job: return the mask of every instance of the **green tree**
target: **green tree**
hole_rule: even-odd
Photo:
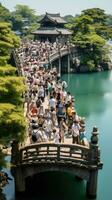
[[[18,37],[11,31],[10,24],[2,22],[0,22],[0,144],[5,145],[3,144],[8,144],[11,140],[15,139],[20,140],[18,141],[23,140],[25,134],[26,126],[26,122],[24,118],[23,101],[24,103],[23,95],[22,95],[26,89],[24,85],[24,79],[20,77],[17,77],[15,74],[16,69],[13,67],[7,64],[9,58],[12,50],[17,47],[19,46],[20,41]],[[2,158],[0,161],[1,163],[3,159],[3,156],[0,152],[0,158]]]
[[[11,14],[9,10],[3,6],[2,5],[0,2],[0,21],[2,22],[6,21],[4,22],[9,22],[11,17]]]
[[[102,62],[106,62],[109,61],[108,53],[108,48],[105,47],[106,41],[110,36],[109,35],[108,28],[106,25],[106,15],[103,10],[96,8],[92,8],[94,9],[88,9],[84,11],[82,11],[82,14],[74,19],[74,23],[72,27],[73,32],[73,38],[72,40],[75,45],[76,45],[78,52],[80,56],[80,65],[81,69],[86,67],[88,70],[89,71],[96,71],[102,63]]]
[[[108,26],[112,26],[112,15],[107,15],[106,23]]]
[[[38,16],[36,14],[35,10],[30,8],[29,6],[25,5],[18,5],[20,4],[16,5],[15,10],[16,11],[12,12],[12,18],[13,30],[17,30],[22,31],[20,32],[24,35],[28,35],[30,32],[31,31],[37,29],[39,26],[38,22],[37,24]]]
[[[1,23],[0,24],[0,65],[4,65],[6,64],[8,59],[9,59],[11,50],[16,47],[18,47],[20,41],[18,37],[16,37],[14,33],[11,30],[11,25],[8,23],[3,22]]]

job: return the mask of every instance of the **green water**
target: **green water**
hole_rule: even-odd
[[[76,109],[79,115],[86,117],[86,123],[87,137],[90,138],[91,131],[93,126],[96,125],[99,129],[99,140],[101,151],[101,159],[104,164],[103,170],[99,171],[98,184],[97,200],[112,200],[112,171],[111,173],[112,167],[112,155],[111,157],[112,149],[112,72],[101,72],[103,73],[85,74],[87,75],[80,74],[82,75],[76,74],[64,75],[62,78],[68,82],[68,88],[69,90],[75,98],[75,103]],[[40,175],[38,180],[35,184],[37,189],[37,194],[33,196],[23,197],[18,199],[14,197],[14,185],[13,180],[4,190],[5,196],[5,200],[64,200],[88,200],[85,196],[85,186],[84,182],[77,182],[73,176],[69,174],[63,173],[55,172],[53,173],[47,173]],[[33,183],[31,182],[31,188]]]
[[[99,171],[98,194],[97,200],[111,200],[112,198],[112,171],[111,173],[112,167],[112,155],[111,157],[112,149],[112,72],[101,72],[103,73],[98,73],[90,74],[82,75],[84,74],[76,75],[72,74],[68,76],[66,74],[63,78],[68,82],[70,92],[74,95],[75,99],[75,101],[76,109],[79,115],[86,117],[86,129],[89,137],[91,133],[92,129],[92,128],[95,124],[99,129],[99,140],[101,152],[101,158],[104,164],[103,170]]]

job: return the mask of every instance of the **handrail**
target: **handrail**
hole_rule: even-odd
[[[69,144],[64,144],[46,143],[36,143],[38,144],[34,144],[20,148],[20,163],[23,164],[27,164],[40,162],[44,162],[46,163],[50,161],[62,162],[63,161],[65,165],[66,162],[70,162],[73,164],[77,163],[82,164],[88,164],[88,158],[89,148],[81,145]]]
[[[44,142],[39,143],[31,144],[21,148],[20,146],[20,150],[31,149],[31,148],[40,147],[51,146],[56,147],[60,146],[61,147],[72,147],[83,150],[84,149],[89,150],[89,147],[77,144],[64,144],[60,143],[56,144],[57,143]]]
[[[59,51],[57,51],[54,53],[49,55],[50,59],[50,62],[54,61],[56,59],[60,56],[62,57],[63,56],[69,54],[69,48],[68,47],[60,49],[60,54]],[[75,48],[74,47],[70,47],[71,50]]]

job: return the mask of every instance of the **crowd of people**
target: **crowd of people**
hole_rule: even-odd
[[[33,66],[34,67],[38,68],[36,67],[42,66],[47,63],[49,63],[49,56],[55,53],[60,50],[67,48],[67,46],[66,44],[56,43],[58,42],[50,43],[49,41],[43,42],[37,41],[38,40],[34,41],[27,41],[22,43],[21,48],[20,48],[18,53],[22,61],[23,64],[24,62],[24,67],[21,68],[23,74],[25,69],[25,72],[29,66],[32,71]]]
[[[26,79],[27,90],[25,94],[25,115],[27,118],[29,126],[28,130],[31,143],[42,142],[48,142],[63,143],[67,141],[66,138],[72,138],[72,143],[81,144],[85,145],[87,142],[85,131],[85,126],[84,119],[79,116],[76,111],[75,104],[75,100],[67,89],[67,85],[66,81],[61,80],[56,68],[51,69],[45,68],[42,62],[47,62],[49,52],[51,53],[55,52],[58,47],[56,42],[52,44],[47,41],[45,42],[36,41],[34,42],[24,42],[21,46],[17,53],[20,61],[21,71],[22,74]],[[60,48],[65,48],[65,46],[60,46]]]

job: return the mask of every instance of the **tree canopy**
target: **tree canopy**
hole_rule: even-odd
[[[9,22],[11,15],[10,11],[6,8],[0,3],[0,20],[1,22],[6,21],[4,22]]]
[[[0,22],[0,65],[5,65],[10,56],[11,49],[18,47],[20,41],[18,37],[11,31],[11,25],[8,23],[4,22]]]
[[[3,144],[7,144],[14,139],[21,140],[23,140],[25,133],[26,127],[26,123],[24,117],[23,103],[24,99],[23,99],[22,95],[26,89],[23,82],[24,81],[22,77],[17,77],[15,73],[16,71],[15,67],[12,66],[8,64],[8,60],[13,49],[19,46],[20,40],[16,35],[12,32],[10,24],[5,22],[0,22],[0,144],[5,145]],[[2,156],[0,151],[0,163],[3,163],[3,154]]]
[[[11,14],[12,17],[11,18],[12,23],[13,27],[13,30],[17,31],[16,30],[20,31],[23,35],[27,35],[33,30],[37,29],[39,26],[38,22],[37,22],[39,17],[36,15],[36,11],[35,10],[30,8],[30,7],[26,5],[22,5],[18,4],[19,5],[16,5],[15,9]]]
[[[73,23],[71,26],[71,27],[73,31],[73,35],[72,42],[76,45],[78,52],[80,56],[80,66],[87,67],[88,69],[88,71],[96,71],[99,66],[101,66],[102,62],[108,62],[109,60],[108,53],[108,48],[105,47],[107,41],[112,35],[110,30],[108,26],[107,25],[107,16],[104,11],[98,8],[92,8],[94,9],[89,9],[82,11],[81,15],[74,18]]]

